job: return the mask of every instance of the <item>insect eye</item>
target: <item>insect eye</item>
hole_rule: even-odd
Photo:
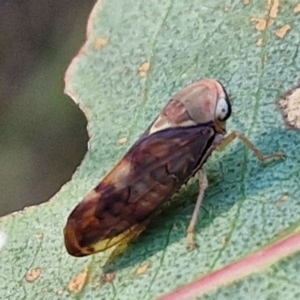
[[[220,98],[217,105],[216,111],[216,115],[217,119],[221,121],[225,121],[226,119],[230,117],[231,111],[231,107],[229,101],[223,98]]]

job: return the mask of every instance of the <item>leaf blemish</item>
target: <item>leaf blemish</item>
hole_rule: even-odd
[[[256,25],[255,26],[256,30],[261,31],[265,30],[267,26],[267,20],[262,18],[256,18],[254,17],[249,20],[252,22],[256,22]]]
[[[41,268],[36,268],[29,270],[26,275],[25,278],[27,282],[31,283],[33,282],[40,277],[41,273]]]
[[[282,111],[284,119],[288,124],[290,126],[293,128],[300,129],[300,87],[296,87],[296,88],[289,91],[286,95],[282,96],[280,100],[279,101],[279,105]]]
[[[142,265],[138,268],[137,269],[135,273],[137,276],[144,274],[148,269],[150,267],[150,263],[148,262]]]
[[[97,50],[99,50],[105,46],[106,44],[107,46],[108,41],[107,39],[99,37],[100,38],[97,38],[94,44],[94,48]]]
[[[88,273],[88,268],[86,267],[83,272],[82,272],[76,276],[69,282],[68,286],[68,290],[72,293],[78,293],[82,290],[85,285],[87,281]]]
[[[43,236],[43,234],[36,234],[35,236],[34,234],[34,239],[40,241],[38,240],[42,240]]]
[[[273,4],[270,11],[270,17],[272,18],[276,18],[278,13],[279,7],[279,0],[275,0],[273,3]]]
[[[221,243],[223,244],[221,245],[226,245],[227,244],[229,240],[228,237],[224,237],[226,236],[222,237]]]
[[[291,28],[292,27],[288,24],[286,24],[275,32],[276,36],[282,39],[287,33]]]
[[[118,142],[120,145],[125,144],[126,143],[128,139],[125,137],[123,137],[119,139]]]
[[[299,13],[300,11],[300,4],[298,4],[294,7],[293,12],[295,13]]]
[[[150,68],[150,63],[146,62],[144,63],[139,67],[138,72],[139,76],[142,77],[146,77],[147,74]]]
[[[258,47],[262,45],[263,43],[263,38],[259,38],[256,43],[256,47],[257,45]]]

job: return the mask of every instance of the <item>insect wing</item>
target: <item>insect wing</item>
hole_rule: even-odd
[[[210,123],[196,126],[171,128],[156,132],[139,140],[127,153],[119,163],[103,180],[73,211],[70,215],[65,230],[65,244],[69,253],[76,256],[83,256],[104,250],[120,242],[124,234],[130,234],[131,228],[142,228],[143,226],[164,201],[171,197],[202,165],[207,154],[210,150],[216,133]]]

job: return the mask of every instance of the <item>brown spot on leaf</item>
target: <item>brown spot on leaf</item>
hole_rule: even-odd
[[[281,107],[283,114],[284,117],[289,126],[299,129],[300,127],[300,88],[299,86],[289,92],[281,98],[279,102],[279,106]]]
[[[299,13],[300,11],[300,3],[296,5],[293,10],[294,13]]]
[[[81,292],[87,281],[88,274],[88,270],[87,266],[83,272],[79,274],[70,281],[68,285],[68,290],[72,293],[76,293]]]
[[[106,44],[107,46],[108,40],[103,38],[102,38],[98,37],[100,38],[97,38],[94,44],[94,48],[97,50],[99,50],[105,46]]]
[[[139,276],[145,273],[149,268],[151,264],[148,262],[142,265],[143,266],[138,267],[135,273],[138,277]]]
[[[140,77],[146,77],[147,74],[150,68],[150,63],[146,62],[144,63],[139,67],[138,72]]]
[[[250,4],[250,0],[243,0],[243,4],[245,5],[249,5]]]
[[[256,22],[255,28],[259,31],[262,31],[266,29],[267,25],[267,20],[262,18],[256,18],[254,17],[249,20],[252,22]]]
[[[275,32],[276,36],[280,38],[283,38],[286,34],[291,28],[292,27],[288,24],[286,24]]]
[[[258,47],[262,45],[263,43],[263,38],[259,38],[256,43],[256,47],[257,45]]]
[[[125,144],[127,141],[128,140],[127,137],[123,137],[119,139],[118,142],[120,145]]]
[[[276,18],[278,13],[279,5],[279,0],[274,0],[273,4],[270,10],[270,14],[269,14],[271,18]]]
[[[41,274],[41,269],[39,268],[36,268],[29,270],[26,275],[25,277],[26,281],[31,283],[35,281]]]

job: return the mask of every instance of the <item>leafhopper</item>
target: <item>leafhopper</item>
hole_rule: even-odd
[[[128,151],[121,160],[103,179],[75,208],[70,215],[64,230],[65,245],[68,253],[74,256],[83,256],[106,250],[114,246],[116,253],[120,252],[128,243],[142,232],[151,218],[168,199],[175,193],[193,176],[199,174],[199,192],[193,214],[187,230],[187,249],[195,249],[194,232],[198,214],[205,191],[208,185],[204,165],[213,150],[220,150],[237,137],[263,162],[283,157],[283,153],[279,152],[265,157],[246,137],[237,132],[233,132],[226,136],[226,120],[231,116],[231,105],[226,90],[220,82],[212,79],[204,79],[189,85],[174,95],[162,110],[155,120]]]

